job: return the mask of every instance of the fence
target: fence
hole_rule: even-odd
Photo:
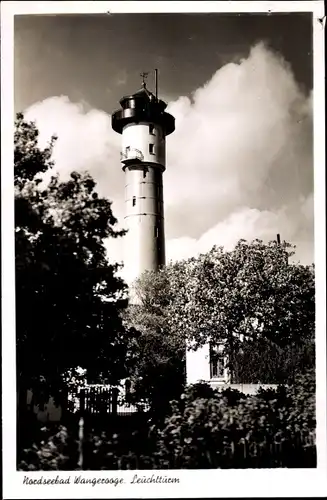
[[[136,406],[123,404],[120,400],[119,389],[114,387],[93,386],[89,386],[69,395],[70,404],[70,408],[73,412],[77,410],[82,414],[103,415],[112,415],[127,416],[137,412]]]
[[[88,388],[84,388],[80,390],[78,395],[79,399],[79,410],[81,413],[104,414],[117,414],[118,398],[118,390],[113,388],[108,389],[101,387],[90,387]]]

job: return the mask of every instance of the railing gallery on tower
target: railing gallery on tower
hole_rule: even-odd
[[[125,150],[120,153],[120,159],[121,161],[128,160],[137,160],[142,161],[144,160],[144,156],[141,151],[135,148],[126,147]]]

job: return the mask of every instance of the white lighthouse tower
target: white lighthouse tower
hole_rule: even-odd
[[[158,99],[157,90],[157,69],[155,73],[156,89],[155,95],[148,90],[144,80],[146,73],[142,74],[143,79],[142,88],[134,94],[124,97],[120,100],[121,108],[112,115],[112,128],[122,135],[121,163],[125,174],[125,227],[128,231],[124,239],[124,263],[125,279],[130,285],[146,270],[158,270],[160,266],[165,265],[165,243],[163,189],[162,175],[166,167],[165,138],[175,130],[175,118],[164,110],[168,107],[165,102]]]

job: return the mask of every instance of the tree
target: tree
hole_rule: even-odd
[[[185,381],[185,346],[184,339],[167,328],[167,318],[169,299],[169,283],[165,272],[159,273],[146,272],[140,277],[135,287],[135,292],[138,304],[129,306],[125,316],[127,326],[134,331],[134,335],[129,336],[129,356],[127,361],[132,389],[129,401],[138,402],[142,401],[149,405],[156,417],[164,416],[171,400],[179,397],[183,390]]]
[[[314,267],[290,263],[289,258],[292,254],[293,247],[287,243],[279,244],[275,241],[265,244],[259,240],[248,243],[241,239],[234,250],[227,252],[220,248],[215,247],[207,253],[194,258],[169,265],[158,274],[164,275],[167,285],[165,292],[165,329],[174,338],[184,338],[190,349],[195,349],[208,343],[225,345],[225,351],[229,358],[230,370],[235,364],[235,357],[240,351],[241,347],[248,347],[250,342],[260,350],[263,345],[282,350],[296,346],[312,345],[314,341],[315,301]],[[148,281],[161,282],[153,276]]]
[[[95,189],[95,183],[90,175],[72,172],[68,182],[63,182],[54,174],[46,187],[41,176],[53,168],[52,154],[55,138],[51,139],[47,148],[41,150],[38,144],[38,131],[34,123],[27,123],[22,114],[17,114],[14,144],[16,274],[16,332],[17,354],[17,382],[19,391],[24,399],[26,389],[33,388],[34,397],[54,395],[63,387],[66,373],[73,373],[80,366],[96,381],[115,383],[124,376],[124,361],[126,350],[124,331],[120,314],[126,304],[124,283],[116,274],[118,266],[108,260],[104,244],[104,239],[120,237],[125,232],[115,230],[116,219],[113,215],[110,201],[99,197]]]
[[[297,375],[306,373],[310,369],[315,366],[315,341],[306,340],[281,347],[264,338],[243,340],[240,349],[235,352],[233,358],[233,383],[256,383],[267,384],[272,383],[289,384],[293,384]]]

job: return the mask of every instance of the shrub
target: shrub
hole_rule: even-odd
[[[315,425],[314,400],[314,383],[312,379],[313,374],[309,372],[306,376],[298,377],[294,387],[280,387],[276,389],[261,390],[254,396],[247,396],[229,389],[222,392],[210,391],[203,387],[188,388],[181,401],[173,402],[171,414],[167,417],[163,428],[157,430],[157,450],[156,455],[164,468],[189,468],[262,467],[315,467],[315,449],[313,445]]]
[[[316,423],[316,397],[315,370],[311,369],[305,374],[299,375],[296,377],[295,384],[289,387],[288,388],[287,393],[290,401],[289,412],[289,420],[296,429],[307,433],[315,429]]]
[[[235,405],[242,399],[244,399],[244,394],[239,391],[240,390],[229,388],[225,388],[221,393],[221,394],[227,401],[228,405],[234,406]]]
[[[43,434],[43,440],[34,442],[31,446],[26,448],[21,451],[18,466],[18,470],[73,470],[77,468],[78,454],[78,442],[77,437],[74,432],[69,432],[66,427],[60,425],[58,426],[44,427],[40,430]]]
[[[199,398],[203,398],[207,399],[213,397],[215,394],[215,390],[208,384],[204,382],[200,382],[189,386],[185,388],[183,399],[188,398],[186,399],[191,400]]]
[[[92,429],[86,430],[83,449],[84,469],[89,470],[215,468],[316,467],[316,458],[314,440],[315,424],[315,374],[311,370],[307,374],[298,377],[294,386],[259,391],[255,396],[248,396],[229,388],[220,392],[205,384],[196,384],[187,388],[179,399],[171,402],[169,412],[164,420],[149,421],[146,414],[124,417],[100,426],[103,430]],[[54,430],[45,429],[48,438],[26,450],[18,470],[73,470],[78,468],[78,426],[76,421],[69,429],[60,426]]]

